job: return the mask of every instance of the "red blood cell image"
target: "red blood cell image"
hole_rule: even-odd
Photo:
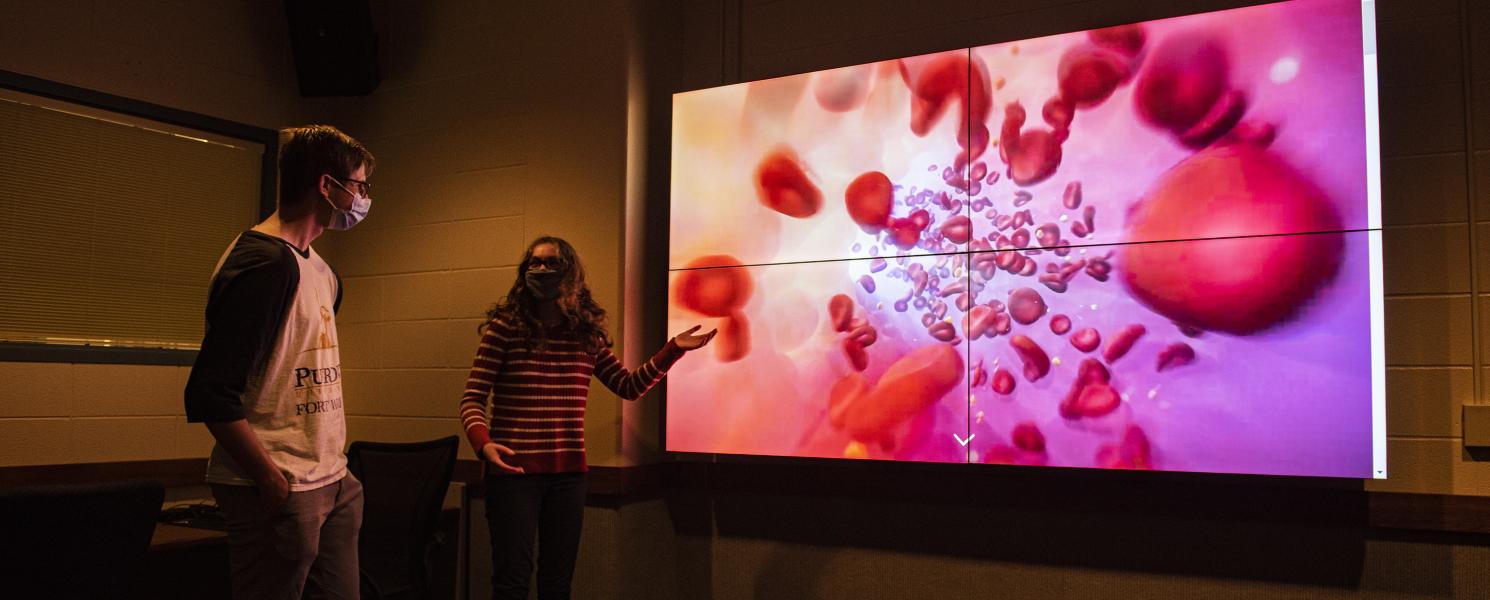
[[[1145,31],[1141,24],[1122,25],[1088,31],[1088,37],[1091,41],[1099,46],[1116,51],[1127,57],[1135,57],[1143,49],[1146,39]]]
[[[941,232],[945,238],[955,244],[964,244],[968,242],[971,234],[971,221],[967,216],[959,215],[953,217],[945,222],[941,228]]]
[[[711,344],[715,347],[715,355],[719,361],[727,363],[737,361],[743,358],[749,353],[751,344],[748,319],[743,313],[737,312],[724,318],[720,324],[717,337]]]
[[[1010,340],[1010,346],[1017,351],[1023,363],[1023,374],[1027,381],[1033,382],[1045,376],[1050,371],[1051,363],[1048,355],[1037,343],[1027,336],[1015,334]]]
[[[863,346],[853,339],[845,338],[840,342],[845,356],[856,371],[862,371],[866,369],[868,365],[868,357]]]
[[[1135,211],[1127,235],[1131,241],[1202,238],[1215,238],[1200,242],[1120,245],[1118,255],[1122,281],[1135,298],[1163,316],[1185,325],[1240,335],[1260,332],[1291,318],[1335,276],[1342,260],[1343,238],[1337,235],[1256,235],[1265,232],[1283,233],[1339,230],[1340,220],[1320,190],[1267,150],[1240,144],[1209,148],[1185,160],[1160,179]]]
[[[991,381],[992,388],[996,392],[1003,395],[1007,395],[1012,394],[1016,387],[1017,382],[1011,372],[1003,368],[998,368],[995,371]]]
[[[1022,325],[1027,325],[1035,322],[1046,313],[1047,307],[1041,295],[1033,289],[1026,287],[1014,289],[1009,296],[1008,305],[1010,314],[1015,321]]]
[[[764,156],[756,168],[755,177],[757,196],[762,205],[787,216],[798,218],[806,218],[814,215],[820,210],[822,203],[822,194],[818,187],[810,180],[801,165],[795,152],[788,148],[778,148]]]
[[[855,303],[850,297],[844,294],[836,294],[829,300],[828,307],[829,315],[835,331],[840,332],[848,331],[850,322],[854,315]]]
[[[850,183],[845,192],[846,206],[851,219],[867,232],[874,233],[884,228],[890,216],[893,198],[892,182],[883,173],[876,171],[869,171],[857,177]]]
[[[1195,354],[1193,348],[1184,342],[1176,342],[1167,347],[1159,353],[1156,363],[1156,371],[1160,371],[1185,365],[1191,363],[1195,358]]]
[[[695,313],[711,317],[725,317],[735,313],[750,298],[753,291],[753,284],[749,274],[736,258],[726,255],[711,255],[697,258],[689,262],[675,281],[672,292],[676,304]]]
[[[1205,32],[1185,32],[1171,35],[1158,42],[1150,52],[1134,85],[1134,101],[1137,115],[1151,125],[1177,133],[1184,132],[1201,121],[1220,97],[1230,88],[1230,60],[1226,50],[1217,38]]]
[[[873,68],[868,64],[819,72],[814,78],[813,89],[814,98],[824,110],[841,113],[851,111],[863,103],[868,94],[872,81]]]
[[[1045,437],[1034,423],[1028,422],[1022,422],[1015,426],[1010,435],[1011,439],[1016,447],[1027,452],[1043,452],[1045,448]]]
[[[1062,56],[1058,69],[1061,98],[1079,108],[1089,108],[1104,102],[1129,75],[1129,57],[1108,48],[1094,44],[1072,46]]]
[[[1083,352],[1090,352],[1096,349],[1100,345],[1101,341],[1100,333],[1095,328],[1082,328],[1074,333],[1069,340],[1072,346]]]
[[[1057,335],[1065,335],[1071,328],[1072,324],[1069,317],[1063,314],[1055,314],[1050,321],[1050,330]]]
[[[1110,364],[1126,354],[1137,340],[1145,334],[1146,328],[1140,324],[1131,324],[1122,328],[1110,338],[1107,345],[1103,351],[1103,357]]]
[[[847,410],[844,421],[844,427],[849,436],[861,442],[876,442],[893,438],[893,428],[908,421],[961,383],[965,370],[961,355],[950,345],[936,344],[914,350],[891,365],[874,385],[873,389]]]

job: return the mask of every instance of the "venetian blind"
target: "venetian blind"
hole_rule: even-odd
[[[233,236],[254,224],[258,211],[262,148],[248,141],[240,145],[195,137],[187,133],[12,98],[0,97],[0,342],[194,349],[200,344],[210,275]]]

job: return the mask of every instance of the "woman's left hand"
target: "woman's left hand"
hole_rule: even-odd
[[[695,326],[679,334],[673,338],[673,342],[682,350],[689,351],[699,348],[709,343],[717,333],[717,328],[700,335],[694,334],[701,328],[701,324]]]

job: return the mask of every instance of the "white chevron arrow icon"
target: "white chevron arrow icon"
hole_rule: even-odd
[[[960,446],[966,446],[974,438],[976,434],[970,434],[968,438],[964,440],[954,433],[953,435],[954,439],[958,442]]]

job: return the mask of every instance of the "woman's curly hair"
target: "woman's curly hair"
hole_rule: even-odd
[[[501,319],[520,332],[523,338],[535,341],[540,349],[546,345],[549,332],[545,331],[538,316],[538,300],[527,287],[525,278],[535,247],[549,243],[555,247],[563,264],[559,295],[556,300],[562,319],[560,330],[590,344],[596,350],[614,345],[606,329],[606,311],[594,301],[585,280],[585,272],[573,246],[563,239],[551,236],[541,236],[529,244],[518,267],[516,280],[504,299],[494,304],[486,313],[488,320]],[[478,329],[484,330],[486,323]]]

